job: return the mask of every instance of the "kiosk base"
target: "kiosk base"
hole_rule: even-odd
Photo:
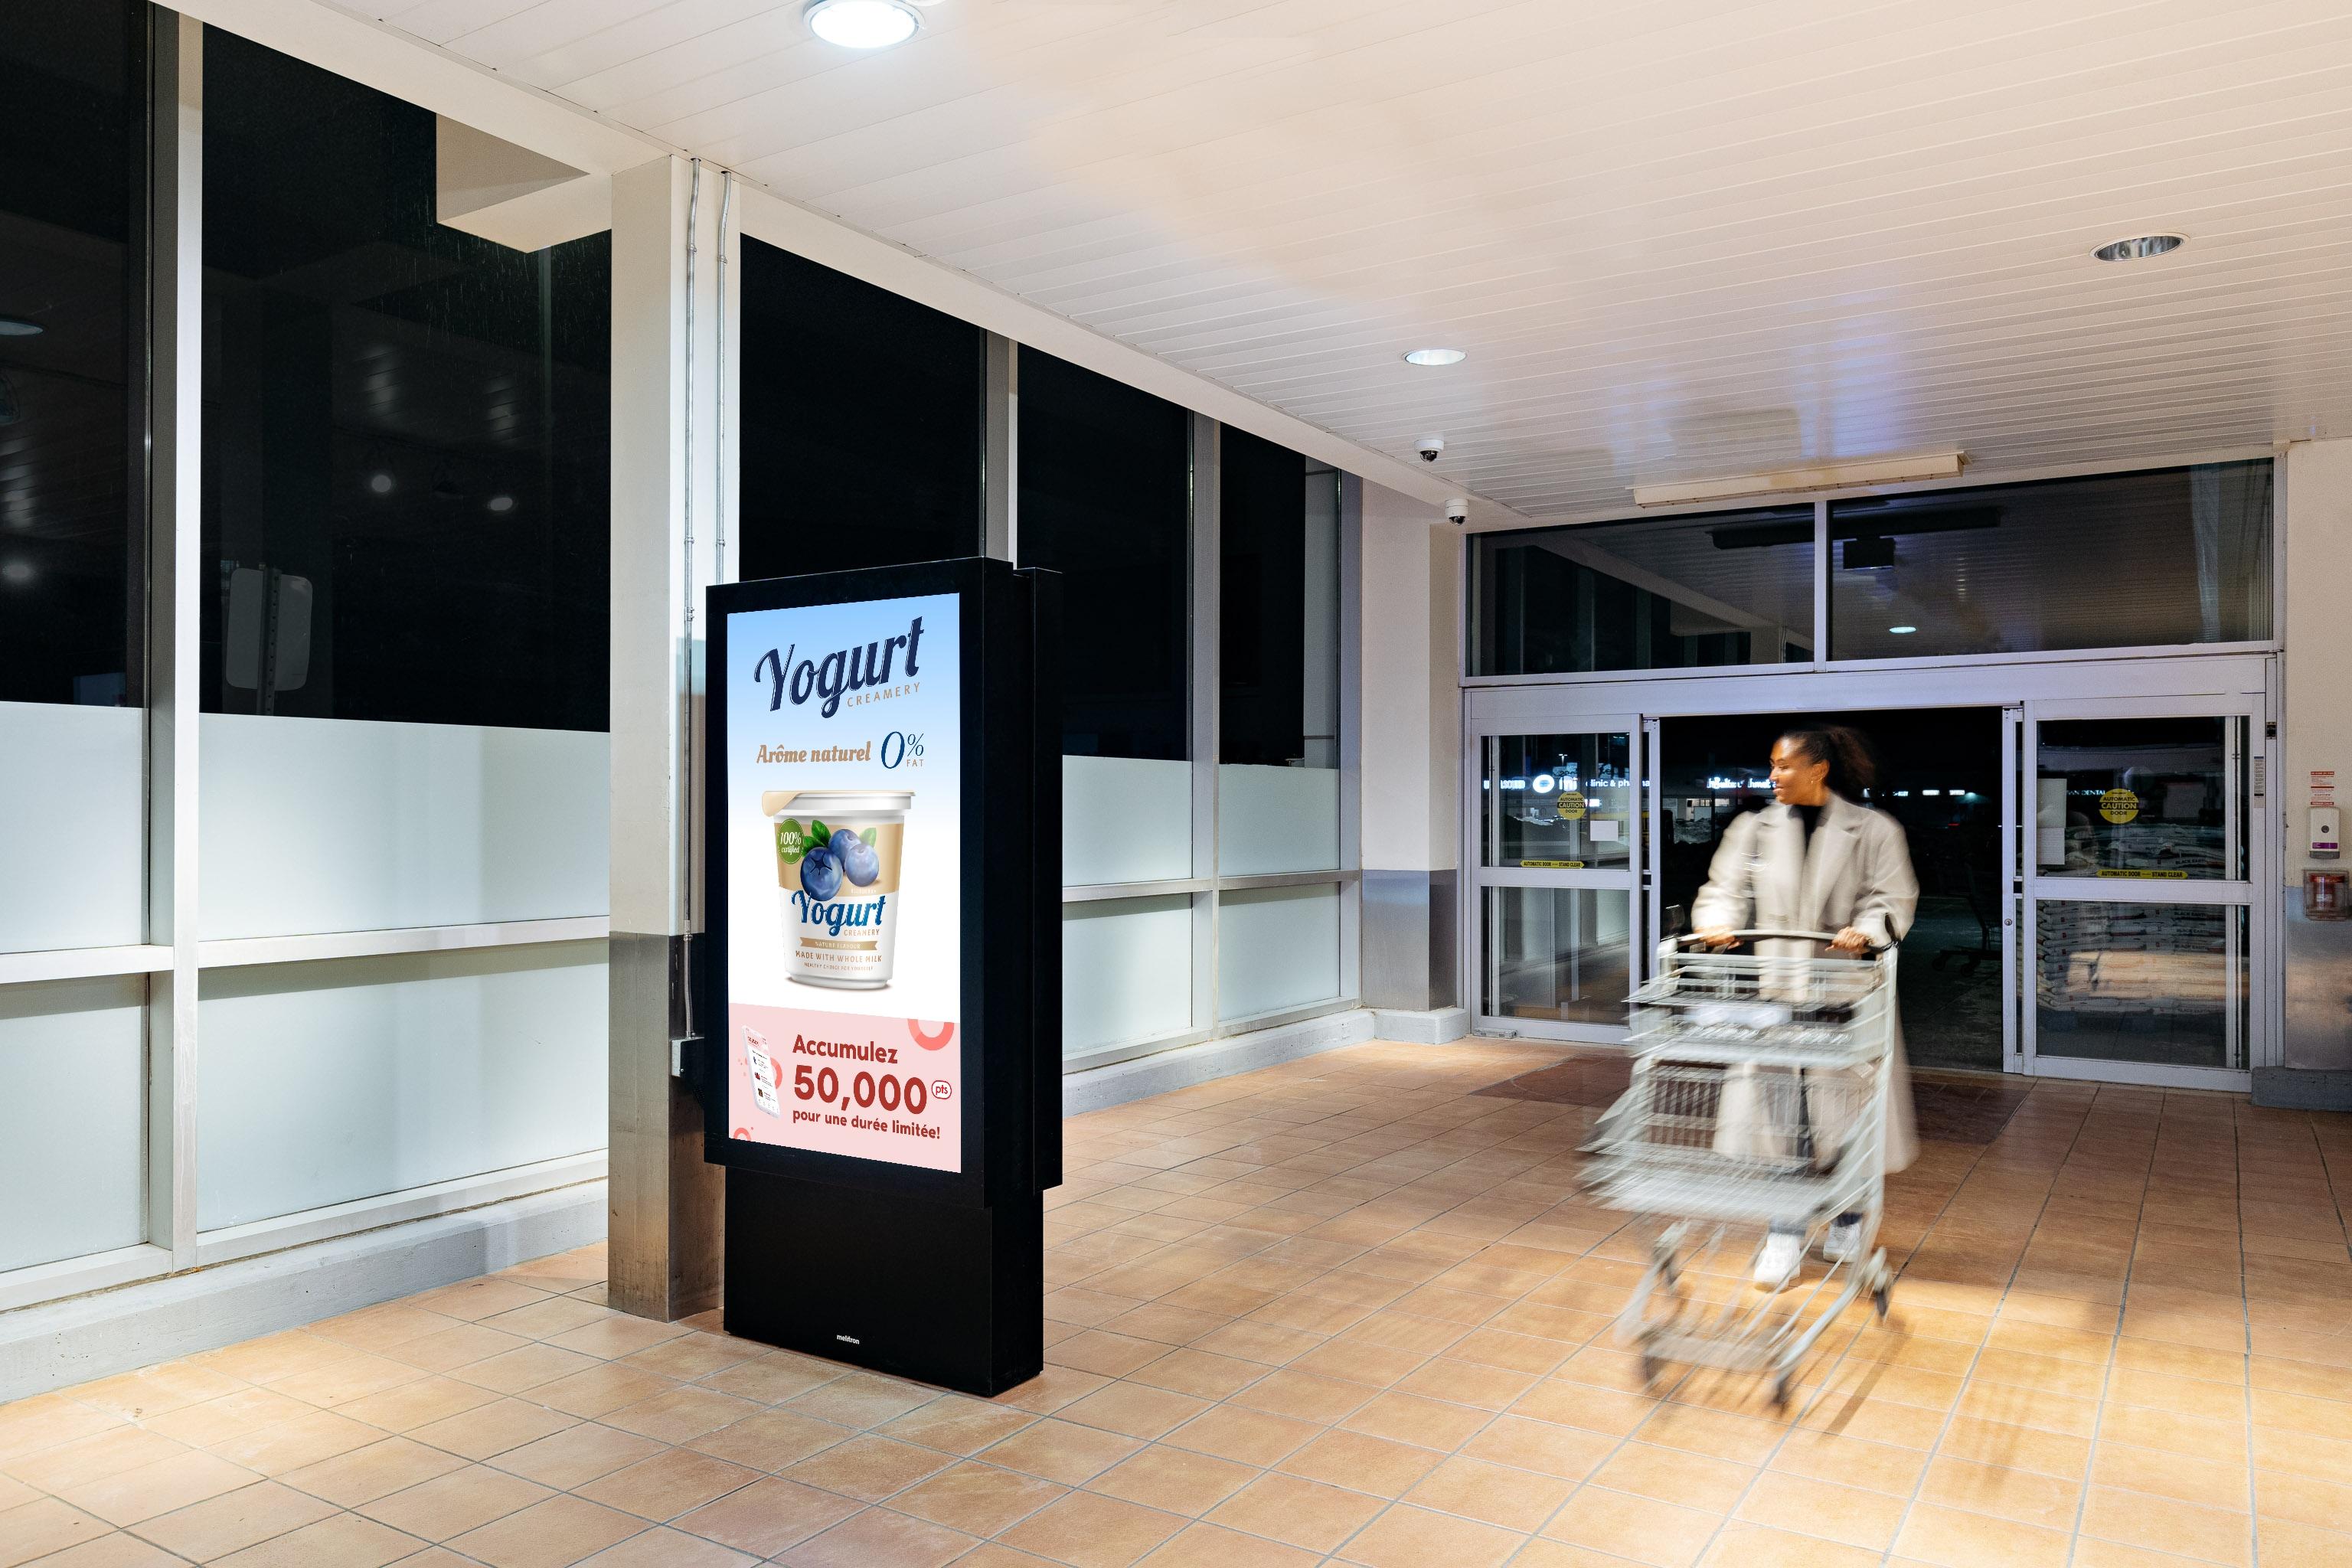
[[[1034,1200],[1001,1210],[936,1203],[734,1168],[727,1171],[724,1327],[732,1335],[979,1395],[992,1395],[1037,1375],[1042,1369],[1043,1208]]]

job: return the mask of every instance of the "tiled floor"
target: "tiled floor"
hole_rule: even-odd
[[[604,1310],[594,1249],[0,1410],[0,1565],[143,1563],[620,1565],[784,1564],[1273,1568],[1327,1560],[1378,1568],[1909,1563],[1963,1565],[2352,1564],[2352,1274],[2339,1199],[2352,1179],[2352,1119],[2258,1111],[2239,1098],[2038,1083],[1988,1142],[1934,1141],[1890,1194],[1889,1242],[1909,1257],[1888,1323],[1832,1337],[1797,1414],[1774,1416],[1749,1380],[1691,1374],[1653,1397],[1609,1332],[1641,1242],[1574,1195],[1584,1105],[1474,1094],[1551,1059],[1524,1046],[1366,1047],[1072,1121],[1066,1185],[1052,1198],[1047,1373],[994,1402],[963,1398],[727,1339],[709,1322],[657,1326]]]

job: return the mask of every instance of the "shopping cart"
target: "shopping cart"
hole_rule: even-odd
[[[1620,1337],[1640,1346],[1644,1379],[1654,1382],[1666,1363],[1770,1372],[1774,1404],[1787,1405],[1796,1366],[1841,1312],[1866,1289],[1883,1319],[1893,1277],[1876,1237],[1883,1205],[1885,1142],[1895,1006],[1895,959],[1891,946],[1866,958],[1774,956],[1751,951],[1758,942],[1830,942],[1829,934],[1749,929],[1734,934],[1750,952],[1707,951],[1703,938],[1686,937],[1661,944],[1659,973],[1633,994],[1632,1087],[1598,1124],[1585,1181],[1593,1201],[1656,1224],[1650,1264],[1620,1319]],[[1846,1214],[1861,1216],[1852,1253],[1775,1292],[1751,1289],[1747,1240],[1773,1226],[1801,1230],[1810,1257],[1832,1223]]]

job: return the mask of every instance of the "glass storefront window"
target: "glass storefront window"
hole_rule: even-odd
[[[211,712],[585,730],[606,728],[610,484],[610,242],[598,234],[528,255],[436,223],[436,121],[434,113],[212,28],[205,39],[203,540],[212,579],[205,584],[203,706]]]
[[[139,702],[142,611],[131,564],[144,477],[134,462],[143,427],[143,212],[146,196],[143,7],[93,0],[82,5],[12,6],[0,38],[0,701],[110,706]]]
[[[1807,506],[1477,535],[1475,541],[1471,674],[1495,676],[1811,662],[1812,658],[1813,508]]]
[[[2248,989],[2245,909],[2236,905],[2097,902],[2039,900],[2036,915],[2036,1050],[2040,1056],[2218,1068],[2243,1067],[2243,1013]]]
[[[2043,721],[2039,727],[2035,813],[2037,868],[2042,876],[2141,879],[2235,879],[2244,877],[2243,846],[2232,842],[2231,796],[2228,726],[2241,721],[2209,717]]]
[[[1229,426],[1222,432],[1220,457],[1220,762],[1232,763],[1327,769],[1338,767],[1339,564],[1338,476],[1332,468]]]
[[[1507,868],[1568,869],[1622,869],[1630,864],[1634,819],[1630,734],[1622,732],[1496,737],[1493,763],[1483,782],[1481,836],[1486,865]]]
[[[1987,654],[2239,642],[2268,638],[2272,629],[2273,464],[2257,461],[1834,501],[1830,510],[1832,657],[1842,659]]]
[[[973,325],[748,237],[741,241],[740,574],[745,580],[968,556],[982,552],[985,334]]]
[[[1180,407],[1042,353],[1023,349],[1019,360],[1018,553],[1022,565],[1052,569],[1063,576],[1066,645],[1064,752],[1078,756],[1181,760],[1188,757],[1191,417]]]
[[[1485,945],[1489,972],[1484,978],[1481,1015],[1488,1017],[1615,1026],[1626,1022],[1631,983],[1631,894],[1615,889],[1496,887],[1485,889]]]

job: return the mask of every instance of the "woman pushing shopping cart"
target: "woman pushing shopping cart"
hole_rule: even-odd
[[[1781,737],[1771,754],[1775,805],[1730,825],[1696,904],[1697,934],[1662,946],[1657,975],[1633,997],[1633,1084],[1598,1128],[1587,1183],[1601,1204],[1648,1217],[1660,1226],[1651,1264],[1627,1308],[1622,1328],[1641,1343],[1646,1373],[1673,1362],[1772,1372],[1776,1401],[1786,1401],[1796,1364],[1840,1312],[1867,1289],[1883,1315],[1893,1279],[1876,1238],[1885,1177],[1915,1158],[1916,1139],[1896,1006],[1895,944],[1908,927],[1918,895],[1900,825],[1857,802],[1873,777],[1866,748],[1850,730],[1799,729]],[[1744,1271],[1764,1293],[1706,1289],[1752,1237],[1756,1251]],[[1805,1279],[1805,1257],[1818,1249],[1824,1268]]]

